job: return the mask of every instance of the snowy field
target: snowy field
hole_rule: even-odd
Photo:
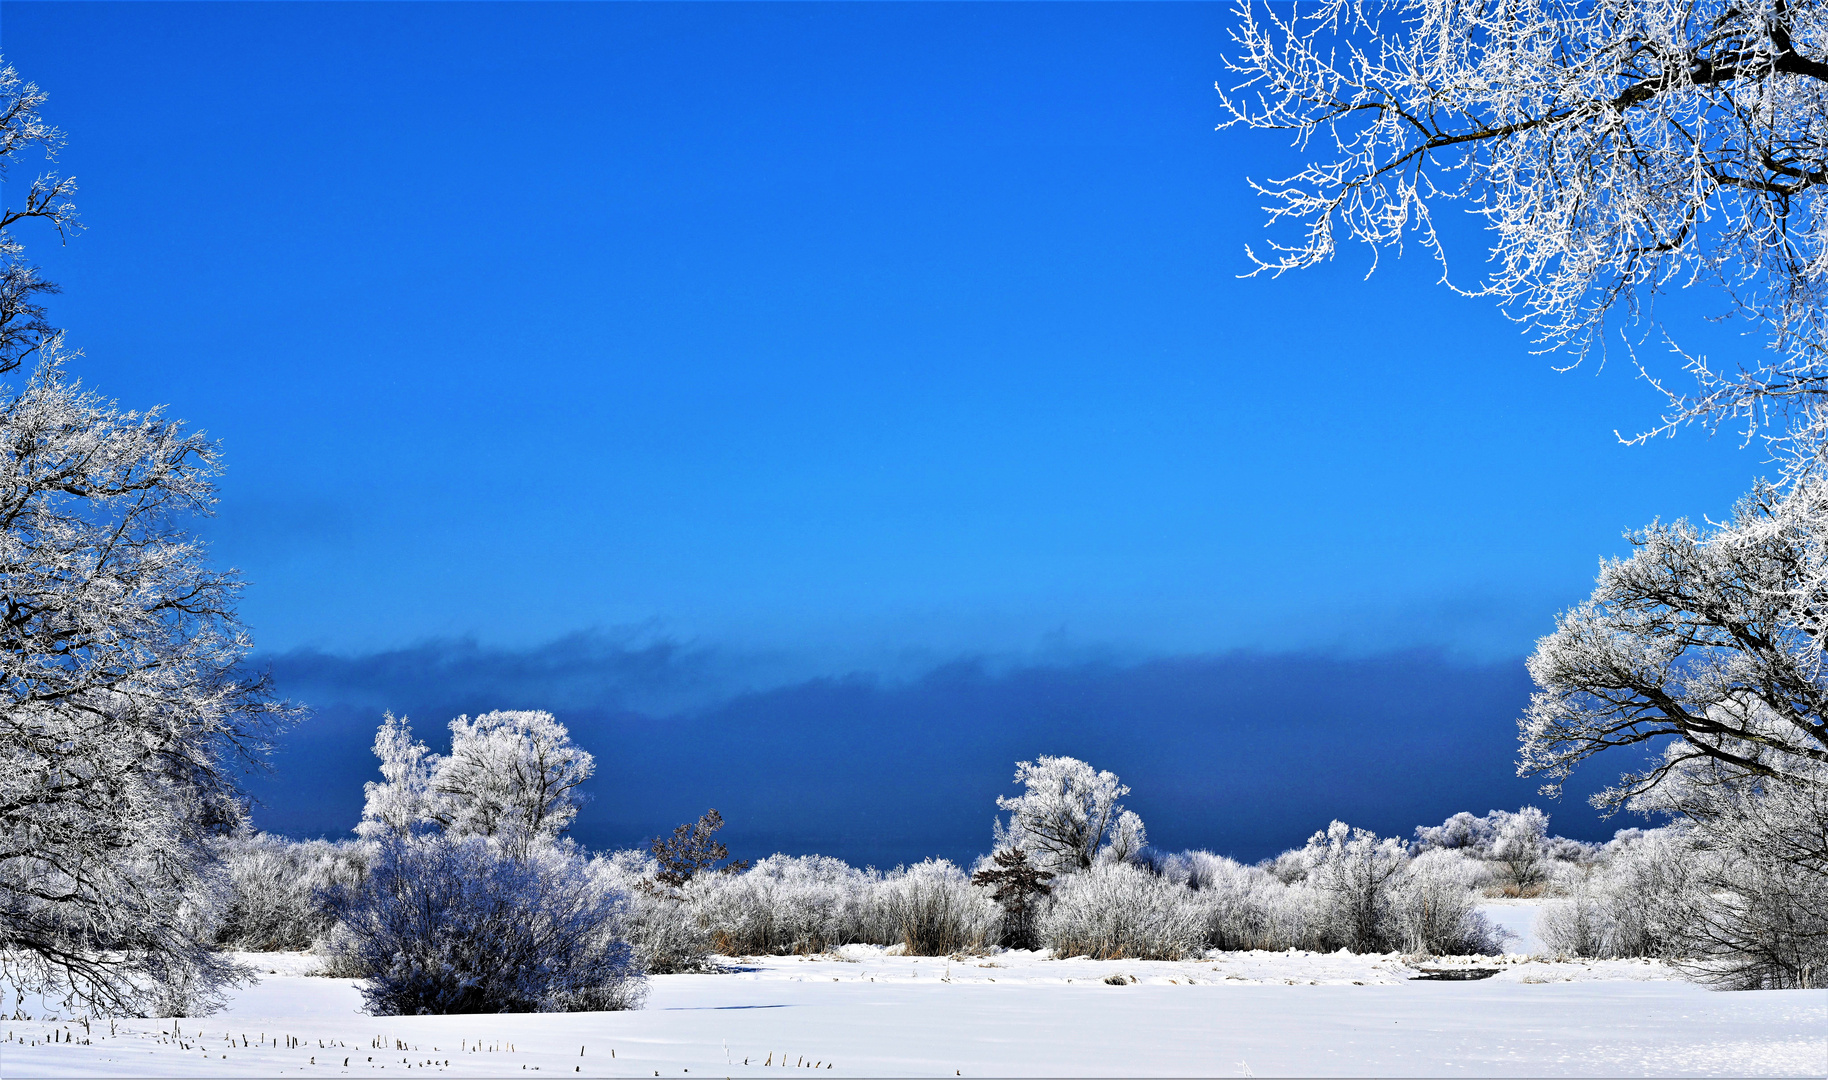
[[[33,1020],[6,1020],[0,1040],[0,1073],[8,1077],[304,1075],[334,1076],[427,1070],[455,1075],[736,1076],[810,1067],[835,1075],[1424,1075],[1428,1076],[1625,1075],[1822,1075],[1828,1071],[1828,991],[1719,993],[1681,981],[1659,964],[1626,961],[1573,963],[1514,955],[1410,966],[1397,957],[1278,953],[1216,953],[1200,962],[1050,960],[1032,952],[959,959],[894,957],[878,947],[850,946],[831,956],[730,959],[727,974],[657,976],[646,1009],[623,1013],[374,1018],[361,1014],[359,992],[349,980],[311,976],[316,959],[298,954],[248,954],[266,974],[217,1016],[199,1020],[80,1023],[47,1020],[42,1001],[22,1004]],[[1416,980],[1419,974],[1495,971],[1483,979]]]

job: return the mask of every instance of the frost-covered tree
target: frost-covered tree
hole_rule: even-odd
[[[1416,828],[1414,848],[1418,854],[1434,850],[1447,850],[1467,853],[1482,858],[1488,856],[1500,820],[1498,811],[1481,818],[1463,811],[1451,816],[1439,826],[1421,826]]]
[[[436,800],[434,816],[454,834],[500,837],[517,847],[558,838],[574,820],[583,799],[576,789],[594,773],[594,757],[572,743],[568,730],[545,711],[495,711],[474,718],[460,717],[450,722],[452,745],[450,755],[438,761],[431,781]]]
[[[69,197],[75,190],[74,178],[48,172],[40,174],[30,185],[21,204],[0,208],[0,375],[22,368],[59,338],[56,330],[47,321],[43,298],[59,291],[24,255],[24,247],[11,230],[20,221],[35,221],[53,228],[63,237],[79,229]],[[51,160],[64,143],[63,133],[43,120],[38,110],[47,97],[37,86],[23,82],[11,66],[0,62],[0,177],[29,149],[36,148]]]
[[[52,289],[25,260],[10,227],[28,218],[70,228],[69,181],[47,173],[32,184],[23,205],[0,214],[0,373],[30,369],[23,385],[0,390],[0,981],[55,987],[98,1009],[133,1013],[207,1009],[233,968],[209,948],[207,923],[220,878],[204,840],[243,818],[236,772],[263,754],[266,735],[290,713],[273,701],[265,680],[241,670],[251,645],[234,612],[240,584],[233,572],[214,569],[188,523],[211,512],[220,457],[214,444],[158,411],[128,412],[76,382],[58,335],[44,324],[40,301]],[[54,152],[62,136],[37,116],[43,93],[0,67],[0,168],[10,167],[28,146]]]
[[[1558,618],[1555,632],[1539,641],[1528,668],[1539,688],[1521,722],[1521,772],[1546,776],[1545,792],[1556,793],[1575,765],[1607,749],[1672,741],[1673,748],[1598,797],[1599,804],[1614,808],[1650,790],[1687,763],[1705,759],[1718,763],[1723,776],[1813,782],[1817,769],[1828,761],[1828,680],[1814,612],[1798,607],[1798,589],[1807,554],[1772,520],[1785,511],[1785,499],[1766,487],[1739,503],[1730,522],[1703,530],[1682,521],[1653,525],[1631,536],[1634,554],[1602,564],[1597,588],[1588,600]]]
[[[1116,801],[1130,792],[1110,771],[1096,771],[1088,763],[1074,758],[1043,755],[1032,762],[1018,762],[1014,781],[1025,786],[1023,795],[997,798],[998,808],[1009,813],[1008,821],[997,820],[995,834],[997,850],[1020,848],[1030,852],[1040,866],[1060,874],[1091,868],[1107,838],[1139,847],[1143,837],[1142,822]],[[1127,832],[1116,828],[1127,819]],[[1124,858],[1135,852],[1125,850]]]
[[[366,837],[402,835],[425,823],[438,826],[450,835],[495,838],[517,853],[557,839],[567,830],[583,800],[577,789],[594,771],[594,757],[574,744],[565,726],[544,711],[494,711],[473,719],[463,715],[450,722],[451,750],[448,755],[431,754],[425,744],[414,741],[407,720],[387,714],[374,742],[385,782],[366,784],[367,803],[358,833]]]
[[[1539,888],[1554,875],[1591,860],[1595,852],[1592,845],[1548,834],[1548,815],[1536,807],[1526,806],[1515,812],[1495,810],[1480,818],[1464,811],[1454,815],[1438,826],[1417,827],[1411,850],[1417,856],[1439,851],[1465,856],[1505,890],[1515,895]]]
[[[1636,745],[1648,751],[1644,766],[1595,798],[1600,805],[1671,814],[1693,826],[1688,847],[1706,870],[1683,912],[1688,925],[1663,933],[1693,955],[1710,956],[1714,969],[1739,971],[1731,985],[1815,986],[1828,956],[1828,927],[1817,918],[1828,892],[1828,691],[1817,566],[1821,518],[1807,502],[1819,481],[1807,478],[1786,492],[1760,486],[1721,526],[1655,525],[1633,536],[1636,553],[1604,564],[1594,596],[1558,619],[1556,632],[1540,641],[1529,667],[1540,689],[1521,723],[1524,771],[1544,774],[1555,791],[1578,763],[1601,751]],[[1581,910],[1567,911],[1568,941],[1585,940],[1587,921]]]
[[[1551,0],[1324,0],[1292,4],[1239,0],[1230,66],[1235,87],[1219,87],[1230,125],[1291,132],[1308,163],[1288,177],[1255,183],[1273,223],[1294,229],[1254,258],[1258,272],[1277,274],[1332,258],[1342,235],[1380,247],[1416,242],[1440,259],[1444,279],[1462,292],[1494,297],[1550,346],[1589,350],[1610,317],[1644,318],[1656,292],[1703,281],[1723,288],[1729,307],[1765,330],[1769,355],[1725,373],[1693,360],[1694,391],[1670,392],[1663,428],[1691,420],[1761,422],[1767,411],[1818,399],[1828,390],[1828,10],[1819,0],[1606,0],[1580,5]],[[1484,280],[1455,282],[1435,214],[1452,205],[1483,217],[1492,242]]]
[[[413,740],[408,719],[386,712],[373,746],[384,779],[382,783],[369,782],[364,785],[365,803],[362,819],[355,831],[366,840],[392,835],[404,836],[433,821],[433,814],[429,750],[424,743]]]
[[[1515,814],[1507,815],[1498,826],[1491,848],[1491,858],[1503,872],[1504,884],[1518,895],[1528,895],[1539,888],[1546,874],[1550,859],[1551,838],[1548,833],[1548,817],[1538,808],[1525,806]]]
[[[1142,854],[1148,843],[1146,830],[1139,816],[1129,810],[1123,810],[1109,831],[1109,840],[1099,852],[1099,858],[1114,861],[1130,861]]]

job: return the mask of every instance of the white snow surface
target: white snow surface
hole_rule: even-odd
[[[815,957],[725,958],[725,974],[654,976],[645,1009],[613,1013],[366,1017],[352,981],[314,976],[315,958],[301,954],[244,954],[264,975],[215,1016],[192,1019],[72,1022],[56,1004],[26,998],[0,1028],[0,1076],[336,1076],[429,1071],[459,1075],[736,1076],[815,1067],[831,1075],[1243,1075],[1590,1076],[1623,1075],[1822,1075],[1828,1071],[1828,991],[1715,992],[1681,980],[1661,964],[1634,961],[1562,962],[1519,955],[1413,962],[1400,957],[1301,953],[1213,953],[1199,962],[1051,960],[1030,951],[957,958],[911,958],[875,947],[849,946]],[[1411,981],[1424,970],[1495,969],[1480,981]]]

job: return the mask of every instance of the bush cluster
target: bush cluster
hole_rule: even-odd
[[[1709,844],[1707,832],[1675,825],[1655,830],[1624,830],[1567,884],[1566,897],[1548,902],[1538,920],[1538,932],[1547,947],[1562,955],[1599,958],[1656,958],[1674,963],[1701,979],[1729,989],[1800,989],[1820,987],[1828,973],[1828,888],[1820,874],[1798,872],[1779,845],[1753,849]]]
[[[519,854],[487,838],[435,836],[390,838],[378,844],[363,884],[332,889],[322,899],[341,922],[350,956],[369,975],[362,991],[369,1011],[375,1015],[505,1012],[593,1011],[630,1008],[640,1002],[645,988],[631,948],[622,937],[622,894],[602,888],[575,854],[557,845]]]
[[[1423,846],[1416,855],[1401,843],[1336,823],[1303,846],[1255,867],[1204,851],[1100,858],[1087,870],[1059,875],[1030,896],[1019,928],[982,875],[1013,862],[983,858],[979,883],[954,863],[939,858],[887,871],[855,868],[835,858],[776,854],[738,873],[705,872],[671,877],[651,852],[621,851],[584,860],[567,844],[549,845],[518,859],[482,838],[423,837],[364,844],[291,844],[263,836],[224,845],[235,894],[221,939],[241,947],[293,947],[312,942],[346,972],[378,979],[374,1007],[405,1012],[492,1001],[491,1010],[566,1007],[583,998],[555,973],[578,961],[556,953],[534,966],[554,989],[536,994],[497,971],[474,968],[483,958],[521,956],[536,946],[555,950],[565,936],[540,937],[543,917],[576,931],[584,918],[600,948],[626,947],[625,960],[587,951],[591,964],[627,974],[716,970],[714,956],[822,953],[850,943],[894,947],[908,955],[949,955],[1031,944],[1059,956],[1177,960],[1209,950],[1290,949],[1457,954],[1497,952],[1503,941],[1474,909],[1482,892],[1491,890],[1486,862],[1463,851]],[[471,972],[458,982],[439,982],[445,969]],[[498,937],[509,930],[528,936],[511,946]],[[637,1000],[638,994],[617,990],[603,1000]],[[511,909],[539,916],[509,920]]]
[[[369,854],[368,846],[358,842],[294,841],[265,834],[241,833],[211,841],[227,873],[227,894],[215,932],[216,943],[229,948],[250,951],[304,950],[325,939],[337,920],[327,904],[318,901],[317,894],[336,888],[357,885],[365,878]]]
[[[607,885],[630,895],[630,941],[649,972],[707,970],[711,955],[815,954],[846,944],[900,945],[910,955],[940,955],[989,949],[997,945],[1002,915],[986,891],[972,886],[962,869],[942,858],[887,872],[856,868],[830,857],[773,855],[738,875],[700,875],[675,887],[658,885],[659,865],[639,852],[625,851],[592,861],[592,871]]]
[[[1178,959],[1213,949],[1299,949],[1456,954],[1499,952],[1501,938],[1475,910],[1484,874],[1482,863],[1456,852],[1430,851],[1411,857],[1402,845],[1337,825],[1308,845],[1263,866],[1249,866],[1203,851],[1100,860],[1084,872],[1061,874],[1035,903],[1034,943],[1056,955],[1088,955],[1098,958]],[[987,888],[944,859],[885,872],[855,868],[832,857],[773,855],[742,874],[698,877],[677,888],[655,887],[656,863],[631,850],[592,860],[593,874],[631,897],[627,926],[636,954],[649,972],[707,970],[713,955],[817,954],[849,943],[897,947],[910,956],[983,951],[1012,944],[1010,917]],[[986,857],[979,871],[998,865]]]

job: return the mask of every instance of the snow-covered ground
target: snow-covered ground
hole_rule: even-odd
[[[359,1075],[424,1070],[460,1075],[733,1076],[812,1067],[836,1075],[1822,1075],[1828,1071],[1828,991],[1719,993],[1681,981],[1661,965],[1642,962],[1572,963],[1513,955],[1410,965],[1398,957],[1299,953],[1216,953],[1199,962],[1051,960],[1029,952],[960,959],[896,957],[879,948],[850,946],[831,956],[730,959],[728,974],[655,976],[647,1008],[629,1013],[381,1018],[362,1015],[358,989],[348,980],[310,976],[316,961],[300,954],[249,955],[267,974],[216,1016],[197,1020],[70,1023],[54,1007],[27,999],[22,1010],[36,1018],[0,1024],[0,1074],[9,1077],[119,1075]],[[1417,974],[1494,970],[1478,981],[1415,981]]]

